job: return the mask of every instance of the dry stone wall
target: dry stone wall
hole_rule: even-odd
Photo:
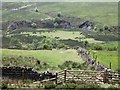
[[[31,68],[21,67],[7,67],[3,66],[5,67],[0,67],[0,70],[2,70],[2,77],[7,77],[13,79],[28,79],[32,80],[39,81],[46,79],[54,78],[56,76],[50,72],[46,71],[48,72],[39,73]]]

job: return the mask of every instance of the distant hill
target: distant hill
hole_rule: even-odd
[[[19,2],[11,2],[13,3],[7,2],[2,2],[2,14],[3,22],[10,21],[23,20],[40,19],[50,18],[50,16],[44,13],[49,13],[53,12],[56,13],[60,13],[67,16],[72,16],[80,18],[87,20],[93,21],[97,23],[99,25],[103,24],[104,25],[109,25],[114,26],[112,25],[117,25],[118,19],[118,4],[116,3],[110,2],[112,3],[105,3],[96,2],[98,3],[92,2],[87,3],[85,2],[70,2],[72,3],[67,2],[61,3],[51,2],[41,2],[37,3],[31,2],[32,3],[26,2],[27,3]],[[37,12],[36,13],[36,8],[39,11]]]

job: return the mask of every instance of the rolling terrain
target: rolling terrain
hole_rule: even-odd
[[[120,70],[119,67],[119,57],[118,53],[119,49],[118,48],[120,41],[118,29],[120,28],[118,25],[118,3],[116,2],[57,2],[2,2],[2,21],[0,21],[2,25],[2,29],[0,31],[0,38],[2,38],[2,45],[0,45],[1,50],[2,66],[4,71],[3,75],[4,74],[9,77],[3,79],[3,84],[0,84],[0,88],[32,88],[42,88],[49,89],[53,88],[58,89],[63,88],[67,89],[84,88],[99,88],[106,87],[113,88],[118,87],[113,81],[117,81],[118,79],[118,75],[115,76],[112,81],[111,76],[109,81],[106,78],[108,73],[101,73],[105,70],[111,68],[111,72],[112,71],[116,74],[115,72]],[[29,75],[37,81],[32,80],[23,80]],[[17,74],[20,80],[14,79],[10,79],[9,76],[13,77]],[[56,83],[60,80],[65,83],[59,85]],[[78,83],[74,81],[81,78],[82,82]],[[69,83],[65,80],[69,77],[71,81]],[[92,83],[88,83],[87,80],[88,78],[88,81],[93,79]],[[96,84],[97,80],[99,80],[100,84]],[[47,78],[52,76],[56,77],[54,78]],[[110,71],[108,75],[112,75]],[[34,71],[31,74],[30,71]],[[69,76],[71,73],[72,77]],[[111,67],[109,66],[111,62]],[[12,73],[8,73],[12,71],[13,69]],[[93,76],[91,75],[95,72]],[[98,71],[99,75],[96,73]],[[61,75],[59,78],[59,74]],[[52,81],[48,80],[52,79]],[[92,74],[89,73],[92,72]]]
[[[77,17],[83,19],[83,20],[85,19],[89,20],[94,21],[100,25],[117,25],[118,15],[118,7],[117,3],[99,3],[89,3],[81,2],[75,3],[77,2],[71,3],[49,3],[51,2],[45,3],[41,2],[41,3],[23,3],[11,3],[3,2],[2,9],[3,23],[4,21],[23,20],[37,19],[54,18],[45,13],[60,13],[64,15]],[[38,9],[38,12],[35,12],[35,9]]]
[[[79,17],[81,21],[87,20],[93,22],[94,22],[96,27],[102,27],[106,25],[109,26],[117,26],[118,14],[117,7],[118,9],[117,3],[92,3],[86,3],[82,2],[76,3],[59,3],[53,2],[55,3],[45,2],[47,3],[43,2],[38,3],[32,2],[34,3],[28,2],[24,3],[24,2],[19,3],[11,2],[12,3],[7,2],[3,2],[2,5],[2,22],[8,22],[25,20],[29,21],[30,20],[46,20],[53,19],[53,20],[58,16],[55,14],[62,14],[60,15],[70,18],[75,16],[74,23],[76,18],[77,20]],[[89,42],[88,43],[87,47],[90,49],[96,48],[94,47],[96,46],[92,47],[92,44],[96,44],[94,45],[100,44],[100,47],[103,47],[104,50],[104,47],[105,43],[107,48],[115,48],[119,47],[117,45],[113,47],[109,45],[110,44],[105,42],[108,42],[103,40],[109,40],[109,42],[117,43],[115,38],[112,41],[113,36],[115,36],[116,35],[112,32],[109,33],[111,34],[106,34],[106,32],[101,33],[101,32],[98,31],[97,33],[90,31],[89,32],[85,30],[79,30],[75,28],[68,30],[56,28],[52,29],[46,28],[35,28],[31,29],[25,28],[21,28],[23,29],[17,29],[12,32],[10,31],[7,32],[11,32],[5,36],[9,37],[13,37],[19,39],[21,44],[25,47],[29,48],[30,47],[34,49],[34,48],[31,43],[34,43],[34,39],[37,38],[39,38],[39,40],[37,41],[41,42],[41,39],[44,37],[52,38],[56,38],[57,41],[60,41],[61,45],[67,45],[68,47],[79,46],[86,47],[84,44],[85,41]],[[117,54],[112,53],[112,51],[106,50],[108,51],[105,50],[101,51],[97,51],[98,58],[98,62],[99,61],[107,66],[108,66],[106,60],[111,59],[110,61],[113,62],[113,64],[112,68],[115,70],[117,69]],[[44,60],[53,65],[55,64],[55,67],[57,64],[55,63],[61,63],[64,61],[63,57],[56,53],[57,52],[60,50],[50,51],[58,55],[55,55],[57,58],[55,60],[54,54],[51,60],[51,55],[48,54],[49,50],[48,52],[47,52],[43,50],[39,55],[39,58],[41,54],[41,59],[44,61]],[[13,53],[5,53],[7,52],[14,52],[8,49],[7,50],[3,50],[3,56],[8,54],[8,56],[12,55]],[[8,47],[11,42],[9,39],[5,40],[3,38],[3,47],[4,45],[4,41],[7,42]],[[65,57],[68,53],[68,56],[71,56],[68,52],[64,51],[62,52],[65,53]],[[109,56],[113,56],[110,54],[112,54],[116,55],[115,58],[113,59]],[[78,60],[78,57],[74,56],[70,58],[72,59],[75,58],[75,60]],[[108,53],[108,56],[105,56],[103,57],[102,53]],[[30,40],[31,41],[28,40],[26,44],[26,42],[25,39],[27,40],[28,38],[28,37],[24,35],[28,35]],[[63,60],[62,62],[56,62],[56,60],[60,61],[62,60],[58,60],[58,58]],[[25,38],[21,39],[22,36],[19,36],[19,34],[23,35]],[[4,35],[6,30],[3,30],[3,35]],[[65,61],[70,59],[66,57]],[[114,67],[114,59],[116,64]],[[114,52],[118,52],[116,50],[116,48]],[[44,42],[42,45],[43,45],[44,48]],[[34,37],[31,39],[30,37],[31,37]],[[17,51],[15,50],[15,52],[19,52]],[[36,56],[38,56],[37,54],[36,52]],[[64,19],[67,20],[67,18]],[[104,36],[103,37],[103,38],[100,37]],[[51,42],[47,43],[50,44],[50,43]],[[22,52],[21,50],[20,54]],[[73,53],[72,50],[71,53]],[[45,56],[42,56],[44,55],[45,53]],[[46,59],[44,59],[45,58],[46,55]],[[16,35],[18,36],[14,36],[15,35]],[[15,53],[18,54],[20,53]],[[49,31],[50,29],[50,33]],[[44,57],[43,59],[42,58],[43,57]]]

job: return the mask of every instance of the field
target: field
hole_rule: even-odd
[[[119,60],[118,56],[119,58],[118,53],[118,45],[120,42],[114,41],[115,42],[111,41],[112,42],[107,41],[109,42],[99,44],[95,44],[102,47],[102,50],[92,50],[91,53],[92,57],[93,56],[96,55],[97,57],[97,61],[98,61],[103,64],[109,68],[110,63],[111,61],[111,66],[112,70],[118,70],[118,65],[119,67],[118,62],[119,64]],[[94,55],[93,54],[94,52]]]
[[[23,33],[23,34],[27,34],[41,36],[47,36],[52,38],[59,37],[61,39],[70,39],[75,40],[76,37],[80,37],[80,32],[74,32],[70,31],[72,32],[68,31],[58,31],[54,32],[48,32],[50,33],[46,32],[40,34],[38,31],[36,34],[32,34],[32,32],[27,33]],[[82,34],[81,37],[84,37]]]
[[[82,35],[80,31],[70,31],[60,30],[58,29],[57,31],[57,28],[55,32],[42,32],[40,33],[36,31],[36,32],[34,35],[33,32],[23,32],[20,34],[24,34],[22,35],[27,34],[34,36],[44,36],[54,38],[58,37],[58,39],[62,40],[66,40],[71,39],[72,40],[76,40],[81,41],[79,40],[84,41],[88,41],[90,43],[103,43],[103,41],[99,41],[94,39],[95,38],[86,38],[83,34]]]
[[[66,61],[72,61],[80,63],[84,62],[80,59],[81,58],[77,56],[77,52],[74,50],[15,50],[3,49],[2,52],[2,57],[11,57],[24,56],[37,58],[38,60],[46,62],[52,67],[56,67],[61,64],[65,62]],[[21,64],[25,62],[20,62]],[[4,62],[3,63],[4,65]]]
[[[109,65],[111,61],[111,69],[114,70],[118,70],[118,65],[119,67],[118,62],[118,52],[116,51],[107,51],[101,50],[103,51],[91,51],[95,53],[96,56],[97,54],[97,61],[98,61],[109,68]],[[93,53],[92,52],[92,54],[93,54]]]
[[[32,57],[36,58],[41,61],[47,62],[51,67],[56,67],[61,64],[65,62],[66,61],[74,61],[80,63],[84,62],[79,58],[81,57],[78,57],[76,51],[74,50],[15,50],[3,49],[2,52],[2,57],[10,57],[25,56]],[[112,70],[117,70],[118,68],[118,52],[116,51],[103,51],[105,50],[99,51],[97,51],[93,50],[95,51],[91,51],[95,53],[96,56],[97,54],[97,61],[98,61],[104,65],[108,67],[109,67],[109,63],[111,62],[112,66]],[[20,62],[21,64],[25,62]],[[92,52],[91,54],[93,54]]]

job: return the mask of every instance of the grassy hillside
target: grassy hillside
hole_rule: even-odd
[[[2,57],[16,57],[20,56],[33,57],[41,61],[46,62],[52,67],[56,67],[61,64],[65,62],[66,61],[72,61],[80,63],[84,62],[80,59],[81,58],[77,56],[77,52],[74,50],[17,50],[3,49],[2,52]],[[28,63],[26,59],[26,62],[18,62],[21,64],[19,65],[24,65],[26,63],[26,64]],[[31,67],[32,65],[33,64],[34,64],[34,60],[33,62],[31,60]],[[3,61],[3,63],[2,61],[3,65],[6,63],[8,63]]]
[[[118,15],[118,7],[117,3],[94,3],[90,2],[88,3],[84,2],[80,2],[68,3],[70,2],[58,3],[53,2],[51,3],[40,3],[42,2],[36,3],[5,3],[4,1],[3,5],[2,12],[3,17],[3,21],[21,20],[25,19],[35,19],[48,18],[49,16],[44,13],[52,13],[50,12],[60,13],[64,15],[71,16],[79,17],[83,19],[95,21],[96,23],[101,24],[101,23],[105,25],[117,25]],[[19,8],[24,6],[29,6],[19,10],[12,10],[17,8]],[[35,8],[36,8],[40,11],[39,12],[35,12]]]

